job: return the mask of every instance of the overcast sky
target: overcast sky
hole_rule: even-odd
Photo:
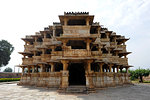
[[[26,36],[24,35],[31,35],[42,30],[49,25],[52,25],[53,22],[59,22],[58,15],[63,15],[65,10],[66,11],[77,12],[86,11],[90,13],[91,15],[95,15],[95,19],[94,20],[95,22],[99,22],[110,30],[131,39],[126,43],[127,45],[127,51],[131,51],[133,53],[129,55],[128,54],[129,61],[129,65],[133,65],[135,69],[140,67],[143,68],[149,68],[150,66],[150,11],[150,0],[0,0],[0,40],[3,39],[8,40],[15,48],[14,52],[12,53],[10,63],[6,66],[14,69],[14,66],[22,63],[22,57],[18,52],[24,51],[23,44],[24,46],[24,42],[20,39]],[[2,71],[5,67],[3,67]],[[18,71],[17,69],[16,67],[16,71]]]

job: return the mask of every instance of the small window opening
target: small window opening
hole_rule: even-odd
[[[38,52],[37,51],[36,56],[40,56],[42,54],[41,50],[40,52]]]
[[[75,20],[70,20],[68,21],[68,25],[86,25],[86,23],[85,19],[79,19],[77,20],[73,19]]]
[[[38,42],[43,42],[42,38],[38,38],[37,41]]]
[[[91,27],[90,32],[90,34],[97,34],[98,32],[96,27]]]
[[[61,46],[57,46],[55,49],[55,51],[62,51],[62,47]]]
[[[101,38],[106,38],[106,34],[101,34]]]
[[[55,35],[57,36],[61,36],[59,35],[63,33],[63,30],[61,29],[56,29]]]
[[[51,38],[50,34],[46,34],[46,38]]]
[[[96,46],[92,46],[94,47],[90,50],[93,51],[98,51],[98,47]]]
[[[51,54],[51,51],[53,50],[49,49],[46,49],[45,54]]]
[[[56,63],[55,65],[54,63],[54,67],[56,72],[61,72],[59,71],[63,70],[63,64],[61,63]]]
[[[93,70],[95,72],[99,72],[100,69],[98,63],[92,63],[91,66],[91,70]]]
[[[104,48],[101,49],[102,53],[107,54],[109,52]]]
[[[70,40],[67,42],[67,46],[71,46],[71,49],[86,49],[86,43],[82,40]]]

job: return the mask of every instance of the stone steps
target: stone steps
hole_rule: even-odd
[[[58,91],[60,93],[81,93],[84,94],[93,93],[97,92],[95,90],[95,88],[87,88],[86,86],[78,85],[70,85],[72,86],[68,86],[68,87],[64,89],[65,88],[59,88]]]
[[[86,86],[80,86],[76,85],[74,86],[70,86],[66,89],[66,93],[87,93],[87,89]]]

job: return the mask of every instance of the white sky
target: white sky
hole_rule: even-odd
[[[58,15],[63,15],[64,11],[72,11],[76,12],[80,11],[86,11],[90,13],[91,15],[95,15],[95,19],[94,20],[95,22],[99,22],[110,30],[122,35],[123,35],[131,39],[126,43],[127,45],[127,50],[133,52],[132,54],[128,55],[129,60],[129,64],[134,66],[134,69],[139,67],[144,68],[149,68],[150,66],[150,11],[150,0],[0,0],[0,40],[3,39],[8,40],[15,48],[14,52],[12,53],[10,63],[6,66],[14,69],[14,66],[22,63],[22,56],[17,53],[23,51],[23,47],[24,43],[21,39],[27,35],[35,34],[35,32],[39,32],[40,30],[44,30],[44,27],[47,27],[48,25],[52,25],[53,22],[59,22]],[[6,67],[3,67],[2,70],[6,68]],[[15,71],[18,71],[17,67]]]

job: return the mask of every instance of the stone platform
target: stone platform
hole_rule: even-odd
[[[0,90],[1,88],[0,95],[0,100],[149,100],[150,96],[150,85],[144,84],[127,85],[123,86],[115,87],[111,88],[107,88],[98,90],[97,91],[96,93],[86,94],[64,94],[56,92],[57,91],[53,89],[53,90],[45,88],[34,87],[30,86],[17,86],[17,84],[15,83],[9,84],[3,83],[1,84],[0,85]]]

